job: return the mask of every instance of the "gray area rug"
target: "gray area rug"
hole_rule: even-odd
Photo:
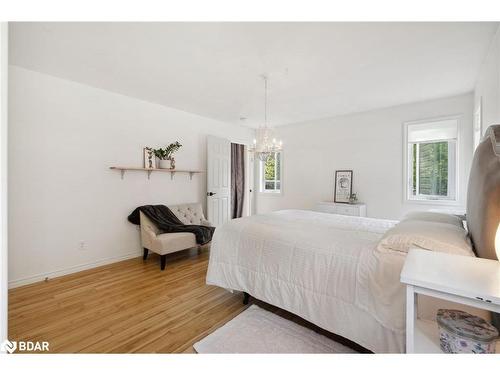
[[[250,307],[220,328],[193,345],[196,352],[205,354],[212,353],[356,353],[355,351],[311,330],[265,310],[255,305],[251,305]]]

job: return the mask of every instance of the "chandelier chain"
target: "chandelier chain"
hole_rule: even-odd
[[[267,99],[267,87],[268,81],[267,75],[265,75],[263,76],[264,82],[264,86],[265,90],[264,97],[264,126],[267,127],[267,110],[268,106]]]
[[[268,115],[268,74],[262,74],[261,77],[264,81],[264,124],[256,130],[256,139],[254,139],[253,146],[249,148],[249,151],[254,153],[261,161],[266,161],[268,157],[282,150],[282,144],[280,140],[278,143],[274,137],[274,133],[273,129],[269,128],[267,123]]]

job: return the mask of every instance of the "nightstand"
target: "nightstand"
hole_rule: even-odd
[[[315,210],[320,212],[336,214],[354,216],[366,217],[366,205],[362,203],[349,204],[347,203],[339,203],[333,202],[326,201],[317,203]]]
[[[417,314],[418,295],[420,294],[500,313],[500,261],[442,253],[416,249],[412,249],[408,254],[400,278],[402,283],[406,284],[406,353],[441,353],[437,323],[418,319]],[[500,342],[497,342],[497,353],[500,352]]]

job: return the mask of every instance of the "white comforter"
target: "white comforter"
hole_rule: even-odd
[[[404,352],[404,289],[399,279],[405,256],[398,253],[381,253],[376,250],[376,245],[382,234],[394,225],[394,221],[327,214],[300,210],[285,210],[233,220],[216,229],[212,244],[206,283],[234,290],[245,291],[257,298],[294,313],[327,330],[347,338],[375,352]]]

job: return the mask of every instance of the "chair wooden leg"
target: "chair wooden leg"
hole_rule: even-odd
[[[143,248],[144,252],[143,253],[143,260],[146,260],[147,259],[149,250],[147,248]]]
[[[161,255],[161,270],[163,271],[165,269],[166,263],[166,255]]]
[[[243,304],[246,305],[249,303],[249,294],[245,292],[243,294]]]

